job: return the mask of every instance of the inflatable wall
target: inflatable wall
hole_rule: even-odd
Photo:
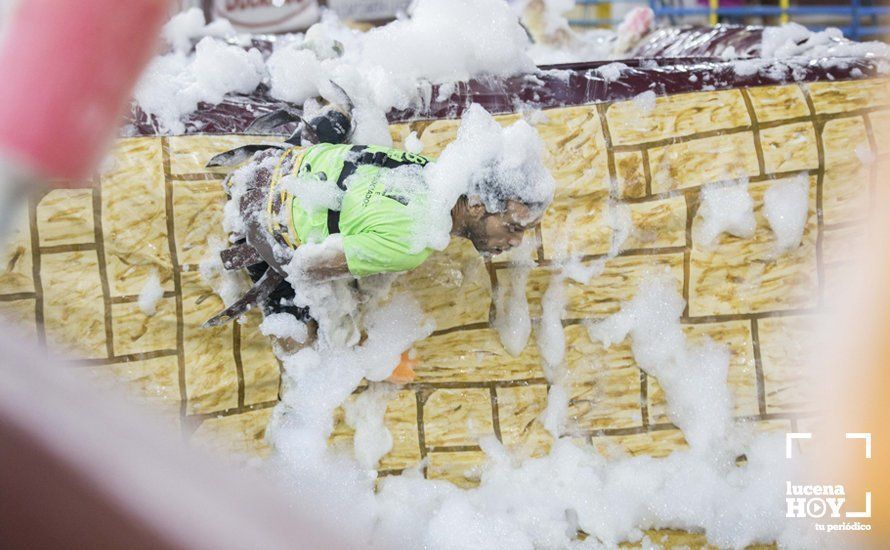
[[[729,379],[737,417],[762,430],[798,431],[813,413],[799,382],[811,336],[807,323],[831,310],[837,282],[851,266],[852,242],[862,238],[878,167],[885,159],[890,107],[870,59],[848,59],[831,69],[805,65],[789,84],[790,67],[778,83],[766,65],[748,75],[713,59],[628,61],[617,80],[608,77],[602,63],[550,68],[540,76],[461,84],[450,97],[410,112],[392,113],[391,135],[397,147],[413,130],[424,144],[423,154],[436,156],[455,135],[462,109],[477,101],[508,123],[532,107],[541,111],[530,117],[546,145],[547,164],[558,183],[555,199],[536,235],[539,241],[525,291],[533,321],[533,334],[521,355],[508,355],[491,325],[494,296],[516,268],[507,256],[485,263],[468,242],[458,240],[415,271],[399,278],[393,291],[410,291],[436,323],[435,333],[415,346],[419,362],[416,381],[400,388],[385,413],[395,446],[381,461],[381,475],[395,474],[427,458],[426,476],[472,487],[484,457],[476,441],[491,434],[522,455],[545,453],[552,439],[537,419],[546,406],[547,386],[533,335],[558,249],[566,245],[586,263],[605,259],[604,271],[587,286],[569,282],[565,327],[570,388],[570,433],[606,451],[663,456],[686,444],[680,431],[667,419],[660,384],[635,366],[628,341],[605,348],[589,339],[584,323],[613,313],[632,296],[640,279],[656,271],[669,273],[687,303],[681,322],[692,341],[708,337],[731,348]],[[279,391],[279,366],[267,339],[258,332],[259,314],[253,311],[244,322],[204,330],[200,325],[224,306],[201,273],[201,265],[222,243],[223,172],[204,168],[211,156],[234,146],[284,138],[238,133],[252,117],[275,106],[265,98],[240,97],[194,115],[186,135],[154,136],[146,119],[135,119],[135,137],[120,137],[90,189],[56,189],[32,203],[0,265],[0,311],[52,347],[72,349],[71,368],[122,379],[122,388],[157,407],[192,443],[246,459],[270,452],[263,434]],[[739,177],[748,178],[758,226],[752,239],[724,235],[711,247],[695,241],[700,188],[708,183]],[[778,255],[762,210],[763,194],[772,182],[802,173],[810,180],[810,207],[801,245]],[[634,226],[619,255],[610,258],[612,235],[608,213],[611,200],[627,205]],[[139,307],[139,293],[156,274],[164,291],[155,315],[147,317]],[[330,443],[349,451],[352,433],[340,417]],[[658,96],[650,106],[635,97],[649,89]]]

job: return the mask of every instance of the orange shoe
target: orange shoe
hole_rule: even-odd
[[[386,380],[391,383],[402,385],[414,381],[416,375],[413,368],[418,365],[419,361],[410,357],[408,351],[404,351],[401,355],[400,363],[396,366],[392,373]]]

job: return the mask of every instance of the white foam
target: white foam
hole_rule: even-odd
[[[321,180],[311,177],[286,176],[280,180],[281,188],[292,194],[299,201],[302,208],[311,213],[320,210],[340,210],[345,191],[338,186],[335,181]]]
[[[243,274],[238,271],[231,271],[224,269],[219,253],[227,247],[227,243],[218,237],[214,237],[209,240],[207,254],[199,264],[199,272],[204,282],[208,284],[215,293],[220,296],[225,306],[230,306],[239,299],[249,288]]]
[[[456,139],[444,149],[437,162],[428,164],[424,169],[424,177],[430,189],[426,202],[418,204],[413,216],[423,222],[414,243],[414,249],[431,248],[442,250],[450,243],[451,209],[462,194],[482,202],[488,212],[498,212],[504,210],[506,198],[547,206],[552,199],[555,182],[543,162],[543,145],[534,128],[521,119],[504,129],[479,105],[473,104],[463,115]]]
[[[619,80],[623,72],[628,69],[628,65],[618,62],[613,62],[597,68],[595,71],[607,82],[613,82]]]
[[[325,71],[318,57],[312,50],[303,48],[297,43],[292,43],[275,49],[268,59],[266,65],[270,78],[270,94],[274,97],[286,101],[301,104],[319,94],[319,89],[326,77]]]
[[[162,37],[174,50],[185,53],[191,49],[194,40],[206,37],[212,37],[226,39],[235,38],[237,33],[229,21],[223,18],[217,19],[206,25],[204,15],[200,8],[191,8],[172,17],[164,26],[162,30]]]
[[[265,316],[259,328],[262,335],[271,336],[280,339],[293,339],[295,342],[302,343],[306,342],[308,335],[308,329],[306,324],[290,314],[286,313],[272,313]]]
[[[540,422],[549,433],[555,438],[561,437],[565,431],[568,420],[568,413],[569,397],[568,392],[564,383],[560,382],[551,385],[547,395],[547,405],[544,411],[541,415]]]
[[[430,332],[416,303],[402,295],[386,306],[368,301],[367,341],[357,346],[328,346],[321,341],[293,356],[285,356],[284,401],[277,407],[268,431],[275,449],[270,466],[286,477],[296,490],[329,513],[349,518],[348,526],[366,543],[387,546],[441,548],[558,548],[579,546],[578,529],[588,534],[587,544],[614,545],[625,540],[641,540],[641,529],[657,527],[704,531],[709,543],[726,548],[776,540],[784,547],[809,547],[814,539],[809,525],[787,523],[783,511],[783,486],[789,474],[782,435],[757,435],[731,422],[731,400],[726,380],[729,358],[727,348],[707,342],[689,345],[678,321],[684,305],[669,275],[654,272],[617,314],[590,328],[592,338],[616,342],[630,335],[634,360],[663,387],[670,420],[680,427],[691,447],[663,458],[615,456],[610,459],[565,436],[570,392],[567,384],[553,384],[541,422],[556,438],[549,455],[529,460],[511,456],[492,435],[478,439],[489,460],[475,489],[461,490],[447,482],[424,479],[417,469],[379,479],[375,494],[373,467],[392,442],[382,421],[388,391],[375,383],[346,408],[347,420],[356,427],[355,460],[325,449],[335,407],[345,402],[364,376],[381,377],[397,363],[399,353]],[[314,315],[332,314],[317,301]],[[735,456],[744,453],[748,460],[737,466]]]
[[[830,27],[822,31],[811,31],[802,25],[793,22],[777,27],[766,27],[763,34],[761,52],[761,58],[793,58],[798,57],[810,59],[854,57],[866,56],[871,57],[879,56],[886,57],[890,56],[890,46],[880,42],[853,42],[843,39],[843,34],[839,29]]]
[[[531,324],[526,293],[527,278],[534,264],[531,258],[532,239],[525,239],[515,253],[520,260],[513,262],[512,268],[504,273],[509,275],[499,279],[499,285],[495,298],[496,312],[493,326],[498,332],[502,344],[507,352],[514,356],[519,356],[527,345],[531,332]]]
[[[765,193],[763,212],[775,236],[777,251],[782,252],[795,248],[800,244],[808,217],[809,199],[809,178],[805,173],[790,179],[776,180]]]
[[[560,270],[551,275],[549,284],[541,300],[542,313],[537,332],[537,342],[539,351],[545,363],[545,374],[551,382],[555,379],[553,370],[563,364],[565,353],[565,338],[562,321],[568,299],[565,287],[565,277]]]
[[[635,105],[643,116],[649,114],[655,109],[656,103],[656,95],[654,91],[649,90],[636,95],[633,99]]]
[[[389,402],[394,394],[393,387],[388,384],[377,383],[371,385],[355,399],[344,404],[345,418],[348,425],[355,429],[354,442],[354,454],[360,466],[369,470],[375,469],[380,459],[392,449],[393,443],[393,438],[384,423],[384,416]]]
[[[756,222],[753,209],[754,203],[748,191],[748,182],[746,177],[729,183],[718,183],[706,185],[701,189],[700,198],[701,203],[698,212],[701,217],[701,222],[695,226],[695,237],[696,243],[707,247],[713,244],[723,232],[742,238],[751,238],[754,234],[756,227]]]
[[[608,215],[608,220],[609,226],[612,230],[612,234],[608,256],[613,257],[621,252],[634,227],[629,206],[618,201],[612,200],[609,202]]]
[[[155,58],[150,64],[136,87],[135,98],[145,114],[156,116],[161,131],[181,133],[186,129],[180,118],[196,110],[200,102],[213,104],[221,102],[227,93],[250,93],[261,83],[265,72],[262,56],[258,50],[252,49],[246,51],[242,48],[211,37],[204,37],[196,46],[193,55],[178,51]]]
[[[503,76],[535,71],[535,65],[527,54],[528,38],[505,3],[498,0],[420,0],[412,5],[407,17],[363,33],[346,30],[331,12],[306,32],[306,41],[297,41],[277,49],[270,58],[268,66],[272,97],[300,103],[317,94],[341,104],[345,99],[326,81],[333,80],[348,93],[354,106],[355,131],[352,142],[388,146],[392,144],[385,115],[390,110],[420,107],[428,103],[431,84],[443,84],[446,91],[450,83],[484,75]],[[331,42],[335,39],[344,46],[342,56],[319,55],[319,47],[307,47],[306,42]]]
[[[411,131],[404,141],[405,150],[412,153],[417,154],[421,154],[423,150],[424,146],[422,142],[418,137],[416,131]]]
[[[141,311],[147,316],[155,316],[158,301],[162,298],[164,291],[161,285],[159,275],[157,270],[153,270],[150,274],[144,285],[140,291],[138,298],[138,304]]]
[[[870,165],[874,163],[876,159],[876,156],[867,142],[858,145],[854,150],[855,155],[860,161],[864,165]]]

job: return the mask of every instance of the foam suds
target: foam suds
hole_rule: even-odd
[[[416,131],[412,131],[406,138],[404,141],[405,150],[412,153],[417,154],[421,154],[423,150],[424,146],[422,142],[418,137]]]
[[[502,0],[420,0],[412,5],[407,17],[362,33],[343,26],[332,12],[325,12],[321,20],[304,34],[281,36],[267,60],[255,49],[245,50],[242,46],[250,43],[235,34],[230,24],[215,22],[205,26],[201,10],[193,9],[176,16],[166,27],[163,35],[174,50],[154,59],[138,86],[134,97],[143,111],[156,117],[162,132],[181,133],[186,129],[180,118],[196,110],[198,102],[219,103],[226,93],[251,93],[262,82],[268,83],[273,98],[303,105],[311,115],[315,96],[345,105],[340,89],[345,90],[354,106],[354,143],[390,146],[392,142],[385,116],[390,110],[419,107],[428,101],[432,84],[446,84],[484,75],[501,77],[534,72],[536,66],[527,53],[529,41],[515,14]],[[201,38],[192,54],[188,51],[194,39]]]
[[[306,341],[308,337],[308,329],[306,323],[300,321],[292,315],[287,313],[272,313],[265,316],[259,328],[262,334],[266,336],[270,336],[279,339],[291,339],[298,343],[302,343]]]
[[[274,51],[265,59],[257,49],[249,49],[250,35],[239,35],[223,19],[204,26],[202,12],[196,8],[177,15],[166,25],[163,35],[172,50],[154,59],[138,86],[134,97],[144,112],[155,116],[161,132],[182,133],[185,128],[181,118],[195,111],[199,102],[218,103],[228,93],[252,93],[261,82],[269,85],[271,97],[301,105],[309,116],[318,109],[317,97],[343,105],[348,101],[340,90],[345,90],[354,106],[354,143],[392,145],[385,116],[390,110],[421,108],[432,100],[432,84],[440,85],[440,99],[449,96],[456,82],[487,76],[502,77],[537,73],[536,64],[619,59],[653,28],[653,15],[647,7],[631,10],[615,31],[599,29],[580,32],[571,28],[564,15],[573,5],[565,0],[531,0],[517,4],[518,14],[503,0],[419,0],[413,3],[407,16],[363,33],[344,26],[332,11],[323,11],[322,20],[301,34],[279,36],[273,44]],[[804,78],[808,62],[831,66],[847,63],[844,58],[859,56],[890,57],[890,47],[879,42],[860,43],[843,40],[837,28],[813,33],[800,25],[792,24],[764,29],[761,58],[733,60],[734,71],[741,76],[761,75],[779,81]],[[626,66],[616,62],[595,69],[607,82],[619,81]],[[531,43],[519,20],[520,16],[537,42]],[[726,49],[723,56],[731,60],[735,53]],[[878,63],[882,71],[890,70],[888,63]]]
[[[527,345],[531,332],[531,323],[526,293],[526,286],[529,274],[535,264],[531,257],[534,244],[531,239],[524,239],[520,247],[516,250],[515,255],[519,260],[514,261],[509,272],[509,279],[505,277],[500,278],[495,301],[496,312],[493,327],[497,330],[504,349],[512,356],[519,356]]]
[[[597,68],[596,71],[606,82],[611,82],[619,80],[623,71],[628,69],[628,66],[619,62],[613,62]]]
[[[763,212],[775,236],[777,251],[781,253],[797,247],[801,241],[808,216],[810,179],[805,173],[790,179],[778,180],[770,186],[764,195],[764,203]]]
[[[499,212],[505,210],[507,198],[539,205],[533,214],[538,214],[552,199],[555,183],[542,161],[543,145],[535,129],[522,119],[505,128],[501,127],[486,110],[474,103],[463,115],[456,139],[445,148],[437,161],[424,166],[424,178],[429,186],[429,194],[426,201],[418,204],[413,214],[420,222],[414,249],[427,248],[442,250],[449,244],[452,226],[451,209],[462,194],[483,204],[488,212]]]
[[[237,32],[227,19],[221,18],[215,20],[209,24],[205,24],[204,12],[197,8],[192,8],[176,15],[167,22],[162,30],[162,38],[170,45],[173,50],[186,54],[193,46],[196,41],[206,37],[210,37],[226,39],[232,39],[237,37]]]
[[[725,232],[741,238],[751,238],[754,234],[756,227],[756,222],[753,209],[754,203],[748,192],[748,182],[746,177],[729,183],[716,183],[703,186],[700,193],[700,206],[697,213],[701,216],[701,222],[695,226],[695,242],[705,246],[709,246],[715,243],[720,235]]]
[[[489,458],[476,489],[462,490],[445,481],[425,480],[417,469],[380,479],[375,492],[373,467],[393,442],[382,421],[390,390],[383,384],[373,384],[346,406],[347,422],[356,428],[354,458],[327,449],[326,441],[332,430],[334,409],[345,402],[363,379],[382,380],[396,364],[400,353],[433,330],[414,301],[402,294],[381,305],[378,294],[364,300],[363,324],[368,337],[362,344],[335,345],[322,341],[293,355],[284,354],[284,393],[268,431],[275,451],[268,465],[306,498],[318,499],[318,507],[348,519],[349,527],[370,544],[436,548],[509,548],[574,547],[579,529],[588,534],[586,544],[615,544],[624,540],[640,540],[644,528],[674,528],[705,532],[710,543],[726,548],[776,540],[784,547],[808,547],[813,531],[804,525],[787,523],[783,513],[784,481],[789,474],[782,434],[754,434],[749,427],[732,421],[732,403],[726,379],[729,362],[728,349],[708,341],[690,346],[679,322],[684,305],[669,274],[652,273],[619,312],[589,327],[591,339],[611,345],[631,336],[634,360],[663,387],[670,419],[682,430],[690,447],[659,459],[646,456],[606,456],[570,437],[560,437],[566,430],[570,385],[552,384],[546,410],[539,421],[556,437],[549,455],[525,460],[512,456],[490,435],[478,441]],[[298,285],[298,293],[309,296],[314,317],[339,316],[320,296],[331,294],[331,282],[314,291]],[[548,323],[556,323],[561,309],[558,290],[552,293]],[[553,343],[551,360],[563,363]],[[747,460],[738,465],[735,458],[743,453]]]
[[[368,470],[375,469],[380,459],[392,449],[393,440],[391,435],[384,423],[384,415],[389,402],[394,393],[394,387],[388,384],[375,383],[370,385],[367,390],[358,395],[353,401],[347,401],[344,405],[346,424],[355,429],[354,440],[354,455],[360,466]]]
[[[240,272],[226,270],[223,265],[219,253],[229,245],[219,237],[213,237],[208,243],[208,252],[199,265],[199,273],[204,281],[210,286],[216,294],[220,296],[225,306],[229,306],[238,300],[249,288],[246,277]]]
[[[784,481],[789,475],[782,434],[754,434],[747,426],[731,422],[731,401],[726,383],[729,351],[708,342],[694,346],[687,343],[678,320],[684,306],[670,277],[656,272],[616,314],[591,327],[592,338],[616,342],[630,335],[634,360],[663,387],[671,420],[683,430],[690,447],[663,458],[618,456],[609,458],[569,437],[556,438],[549,455],[523,460],[510,455],[493,436],[478,441],[489,458],[476,489],[462,490],[447,482],[424,479],[417,469],[380,479],[375,493],[371,466],[392,442],[381,422],[386,390],[374,384],[346,407],[349,422],[357,428],[355,460],[326,450],[325,441],[331,431],[333,409],[345,400],[377,359],[389,370],[397,360],[397,352],[425,333],[417,330],[419,310],[404,296],[372,312],[365,344],[347,349],[307,349],[285,359],[286,391],[269,432],[276,449],[269,465],[286,475],[293,487],[308,498],[318,498],[318,506],[346,519],[357,535],[372,544],[433,548],[552,548],[583,546],[576,538],[579,530],[588,534],[586,546],[641,540],[643,528],[671,528],[704,531],[710,543],[726,548],[776,540],[783,547],[800,548],[812,546],[814,533],[809,525],[788,523],[783,513]],[[555,435],[563,432],[568,393],[562,385],[553,385],[543,423]],[[743,453],[747,459],[738,465],[735,458]]]
[[[141,290],[138,297],[138,304],[141,311],[147,316],[152,316],[156,314],[158,301],[162,298],[164,293],[157,270],[153,270]]]
[[[176,17],[165,27],[164,36],[174,47],[172,52],[155,58],[149,65],[134,91],[135,100],[146,114],[155,116],[162,132],[181,133],[186,129],[180,118],[196,110],[200,102],[215,104],[221,102],[227,93],[251,93],[261,83],[265,74],[264,60],[257,49],[246,50],[239,45],[233,45],[213,36],[230,36],[231,27],[221,23],[212,23],[205,27],[197,27],[198,18],[203,22],[203,15],[197,8]],[[194,48],[194,52],[189,53],[191,39],[203,36]]]
[[[811,31],[798,23],[789,23],[784,25],[765,27],[762,36],[760,57],[755,59],[741,59],[733,61],[733,70],[740,76],[751,76],[757,74],[777,82],[800,81],[806,77],[808,64],[817,64],[828,68],[846,66],[850,58],[860,57],[876,59],[890,57],[890,46],[881,42],[855,42],[845,39],[841,30],[831,27],[821,31]],[[876,64],[879,72],[886,74],[890,68],[885,60]],[[735,55],[734,51],[724,53],[724,59],[733,60]],[[862,72],[857,69],[850,74],[855,77],[863,77]]]
[[[798,58],[816,59],[854,57],[864,56],[871,57],[877,56],[886,57],[890,56],[890,46],[881,42],[853,42],[844,40],[842,30],[835,28],[828,28],[822,31],[812,31],[797,23],[792,22],[781,26],[765,28],[763,33],[761,57],[777,59]]]
[[[282,189],[294,195],[295,199],[299,200],[301,207],[310,213],[320,210],[340,210],[345,191],[338,186],[335,181],[320,180],[313,178],[303,178],[291,175],[281,178],[280,183]]]
[[[649,90],[636,95],[633,99],[635,106],[640,110],[640,114],[645,115],[650,114],[655,109],[656,103],[656,95],[654,91]]]
[[[607,261],[620,253],[633,230],[629,207],[615,199],[614,188],[606,220],[612,231],[609,253],[598,261],[583,261],[566,246],[555,262],[535,326],[536,342],[550,386],[546,410],[537,420],[555,439],[549,454],[535,458],[514,457],[491,435],[477,441],[488,458],[476,489],[463,490],[448,482],[424,479],[425,460],[397,475],[378,479],[376,468],[394,443],[383,419],[395,389],[385,382],[403,353],[436,328],[416,301],[406,293],[389,296],[393,275],[313,284],[301,268],[337,251],[337,238],[301,246],[286,267],[297,305],[309,307],[319,326],[317,340],[296,352],[275,348],[283,364],[282,397],[266,433],[274,451],[266,466],[286,484],[342,523],[367,545],[418,548],[581,548],[643,540],[642,528],[675,528],[705,533],[709,543],[726,548],[775,541],[784,547],[812,547],[812,528],[784,519],[784,484],[794,463],[784,458],[784,438],[735,421],[729,385],[730,350],[709,340],[688,342],[680,321],[685,305],[670,274],[650,272],[618,312],[587,326],[590,341],[609,347],[630,338],[634,362],[663,388],[667,418],[681,430],[689,447],[662,458],[598,452],[572,427],[568,409],[574,390],[566,359],[565,317],[569,284],[585,284],[602,273]],[[212,101],[226,88],[243,89],[258,76],[266,79],[276,97],[318,108],[312,97],[344,101],[328,81],[334,79],[355,101],[356,143],[390,143],[385,112],[429,102],[432,83],[444,84],[482,74],[506,75],[533,70],[525,34],[501,1],[421,0],[408,18],[364,34],[346,29],[329,15],[304,36],[281,41],[267,63],[257,66],[254,53],[234,54],[212,36],[203,36],[195,54],[181,52],[184,42],[212,32],[181,23],[183,29],[172,34],[177,50],[156,63],[157,80],[145,85],[142,96],[165,127],[174,131],[193,100]],[[524,120],[504,129],[478,105],[467,109],[456,139],[422,173],[390,172],[404,186],[420,181],[431,190],[415,211],[424,228],[414,246],[444,249],[451,240],[451,209],[462,194],[473,195],[494,212],[509,195],[547,204],[553,195],[553,180],[541,162],[542,146],[534,130]],[[527,238],[499,279],[494,323],[506,351],[517,356],[527,347],[532,331],[526,288],[537,242]],[[746,182],[702,189],[702,226],[712,242],[721,232],[748,235],[752,210]],[[773,184],[764,199],[764,212],[782,248],[799,243],[806,218],[808,182],[805,177]],[[245,229],[235,207],[258,169],[254,162],[232,174],[224,221],[227,230],[238,235]],[[261,327],[264,334],[306,343],[307,325],[270,314]],[[352,454],[327,448],[338,406],[355,432]],[[216,253],[225,243],[214,243],[215,252],[200,268],[228,304],[233,293]],[[336,191],[319,187],[298,197],[315,208],[329,207],[339,200]],[[211,59],[220,62],[228,57],[243,76],[207,70]],[[614,63],[597,69],[609,81],[620,79],[624,65]],[[644,93],[634,100],[642,113],[655,107],[655,94]],[[422,147],[415,134],[405,141],[412,151]],[[593,362],[572,365],[574,370],[595,368]],[[182,93],[200,67],[191,93]],[[283,183],[299,194],[298,180]],[[370,385],[356,395],[364,379]],[[549,31],[561,30],[558,20]]]

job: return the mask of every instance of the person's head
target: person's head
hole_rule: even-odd
[[[447,200],[451,207],[451,234],[470,239],[482,254],[494,255],[518,246],[522,241],[523,233],[539,224],[554,195],[555,181],[545,165],[546,151],[535,129],[522,119],[505,128],[480,106],[474,104],[464,113],[456,140],[447,146],[438,160],[424,168],[431,190],[439,200],[431,202],[441,204]],[[440,241],[436,244],[440,250],[444,243]]]
[[[497,211],[489,211],[477,195],[461,196],[452,212],[454,224],[454,234],[469,239],[477,250],[484,255],[496,255],[520,245],[525,232],[536,227],[540,222],[547,203],[534,203],[526,204],[517,200],[510,199],[503,201],[503,208]]]

